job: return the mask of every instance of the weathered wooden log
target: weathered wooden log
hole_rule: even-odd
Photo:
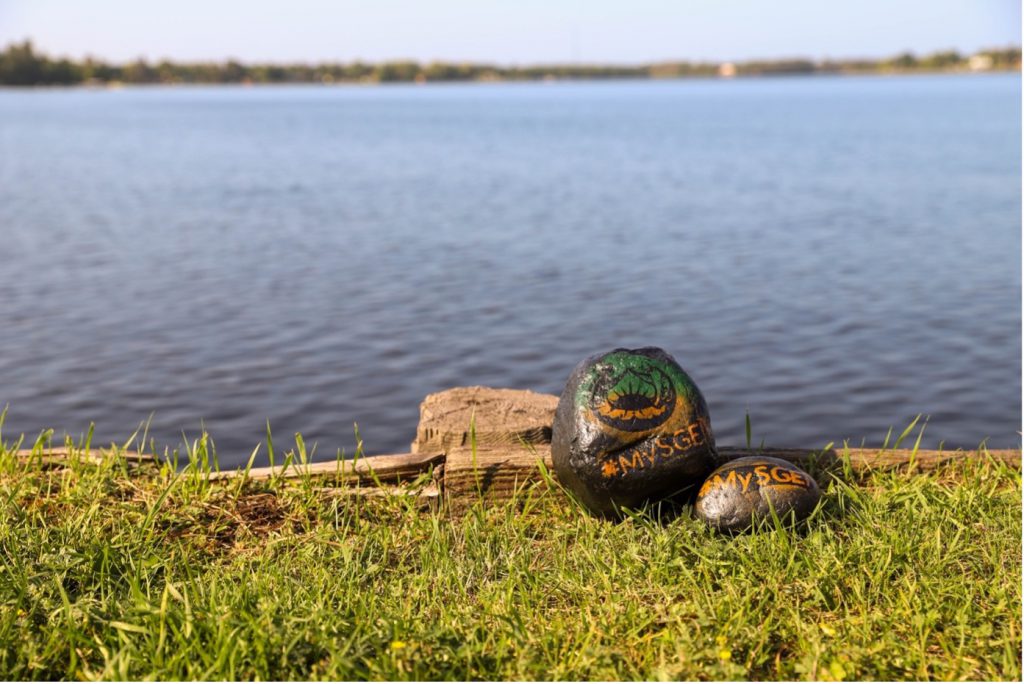
[[[443,491],[449,500],[465,497],[482,496],[490,498],[508,498],[518,488],[541,479],[540,463],[554,476],[550,444],[531,445],[521,444],[499,448],[461,447],[450,450],[446,457],[443,483]]]
[[[855,473],[865,473],[875,470],[894,470],[912,468],[923,471],[933,470],[947,464],[973,458],[988,458],[1017,468],[1021,468],[1021,449],[937,450],[889,449],[842,447],[825,450],[778,448],[749,449],[738,447],[720,447],[718,451],[721,459],[726,461],[757,453],[803,465],[816,464],[821,467],[832,468],[842,464],[844,455],[848,457],[851,470]]]
[[[247,474],[250,479],[261,480],[276,478],[296,478],[311,477],[328,482],[374,485],[381,483],[398,483],[411,481],[445,462],[445,455],[439,452],[431,453],[420,453],[372,456],[349,460],[339,460],[304,464],[292,463],[287,468],[283,466],[252,468]],[[230,479],[246,476],[246,472],[241,469],[211,473],[210,480]]]
[[[72,458],[77,458],[83,461],[97,465],[103,462],[111,453],[112,449],[103,449],[91,448],[87,450],[74,448],[70,449],[63,446],[45,447],[39,450],[33,449],[21,449],[16,452],[16,456],[19,462],[34,462],[41,468],[64,468]],[[120,456],[128,463],[134,465],[150,464],[158,462],[154,455],[132,451],[119,451]]]
[[[544,464],[554,479],[549,445],[520,445],[496,449],[463,447],[449,451],[445,462],[443,489],[449,500],[474,496],[497,499],[509,497],[524,484],[541,480],[540,462]],[[824,450],[768,448],[750,449],[734,447],[719,447],[718,452],[723,461],[758,454],[785,460],[805,466],[813,465],[826,470],[840,468],[846,458],[853,473],[862,474],[877,470],[914,469],[924,471],[933,470],[943,465],[972,458],[988,458],[1017,468],[1021,468],[1021,450],[1005,450],[945,451],[898,449],[843,448]]]
[[[450,501],[469,500],[479,497],[490,500],[509,498],[520,487],[542,479],[541,463],[554,480],[549,444],[520,443],[506,446],[462,446],[449,449],[447,453],[416,453],[365,457],[360,459],[303,464],[224,471],[211,473],[209,479],[221,481],[248,476],[253,479],[286,478],[313,478],[322,487],[329,487],[339,495],[352,488],[352,493],[361,496],[379,496],[402,493],[434,500],[442,494]],[[717,450],[724,461],[757,453],[808,466],[837,470],[846,461],[854,474],[862,474],[877,470],[911,469],[925,471],[972,458],[985,458],[1021,469],[1021,451],[1016,449],[955,451],[896,449],[840,448],[825,450],[768,448],[751,450],[738,447],[721,447]],[[69,455],[67,449],[53,449],[41,454],[25,450],[17,452],[20,459],[38,459],[42,468],[66,466]],[[399,485],[412,482],[427,472],[433,472],[432,481],[415,490]],[[152,455],[120,452],[131,463],[155,462]],[[104,459],[102,450],[93,450],[81,456],[91,462],[98,463]]]
[[[532,392],[527,390],[499,389],[475,386],[454,388],[427,396],[421,404],[420,410],[421,416],[412,450],[418,452],[446,451],[467,446],[473,441],[480,447],[516,446],[522,443],[535,444],[548,444],[551,440],[551,427],[558,400],[557,396]]]

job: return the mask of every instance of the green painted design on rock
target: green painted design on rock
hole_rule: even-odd
[[[692,391],[690,381],[672,365],[647,356],[626,351],[618,351],[606,355],[597,362],[579,387],[576,397],[577,407],[591,412],[596,419],[605,425],[624,432],[648,432],[672,419],[679,401],[688,403]]]

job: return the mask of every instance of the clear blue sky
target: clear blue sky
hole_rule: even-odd
[[[908,49],[919,53],[951,48],[964,52],[1021,43],[1021,5],[1019,0],[473,0],[174,0],[0,0],[0,46],[26,37],[51,54],[79,57],[90,54],[118,62],[140,57],[188,60],[236,58],[246,61],[386,60],[399,58],[486,61],[502,63],[573,62],[633,63],[666,59],[725,60],[795,56],[822,57],[888,56]]]

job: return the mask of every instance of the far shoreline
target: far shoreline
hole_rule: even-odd
[[[547,85],[615,83],[737,82],[845,78],[894,78],[946,76],[975,77],[1021,75],[1022,70],[1017,68],[980,71],[961,70],[849,71],[748,74],[735,76],[701,75],[662,77],[640,76],[535,78],[513,79],[483,79],[372,81],[330,81],[220,82],[125,82],[117,81],[94,83],[48,84],[20,85],[0,84],[0,92],[34,92],[56,90],[64,91],[77,90],[100,92],[127,90],[164,89],[262,89],[289,88],[371,88],[460,86]]]
[[[496,64],[490,62],[393,60],[372,63],[364,61],[303,63],[244,63],[237,60],[176,62],[165,58],[154,62],[142,57],[132,62],[112,63],[90,56],[80,60],[54,58],[37,51],[30,40],[8,45],[0,54],[0,85],[16,87],[71,86],[120,87],[124,85],[231,84],[243,85],[290,84],[349,84],[368,85],[398,83],[539,82],[622,80],[741,79],[751,78],[832,75],[892,75],[942,73],[978,73],[1021,72],[1021,47],[1015,46],[983,49],[968,55],[950,49],[920,56],[908,52],[884,58],[830,58],[786,57],[732,61],[694,61],[679,59],[627,64],[597,63]]]

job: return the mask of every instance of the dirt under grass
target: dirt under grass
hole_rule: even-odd
[[[773,529],[734,538],[719,537],[685,514],[668,521],[641,514],[617,524],[590,518],[543,483],[525,491],[513,502],[427,510],[408,497],[370,499],[332,494],[311,481],[207,481],[200,466],[177,472],[169,466],[132,469],[115,451],[99,465],[72,457],[62,466],[45,468],[0,446],[0,678],[7,679],[863,679],[1021,679],[1021,477],[1018,469],[984,459],[948,466],[928,474],[877,473],[855,478],[818,473],[826,501],[803,529]]]

